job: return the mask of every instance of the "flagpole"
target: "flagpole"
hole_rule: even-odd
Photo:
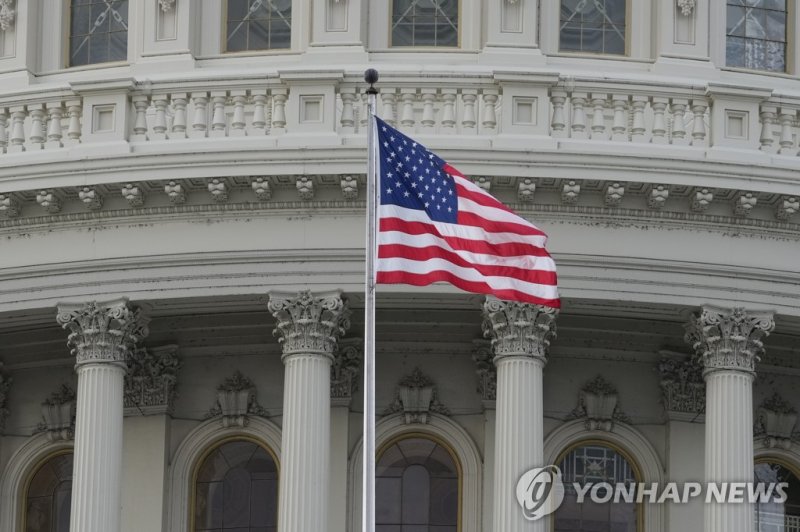
[[[376,278],[375,272],[377,225],[378,186],[376,125],[377,89],[373,86],[379,79],[378,71],[369,68],[365,73],[364,80],[370,85],[366,92],[368,99],[367,143],[368,151],[366,232],[367,236],[366,253],[365,300],[364,369],[363,460],[362,498],[362,532],[375,532],[375,461],[376,457],[375,442],[375,295]]]

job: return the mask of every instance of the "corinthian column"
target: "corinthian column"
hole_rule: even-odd
[[[531,468],[543,466],[543,407],[542,374],[550,341],[555,335],[556,309],[534,305],[501,301],[488,297],[483,306],[484,321],[483,326],[485,336],[490,337],[497,371],[496,396],[496,409],[494,499],[494,519],[493,530],[507,532],[545,532],[545,520],[527,521],[516,497],[516,486],[521,476]]]
[[[137,310],[130,309],[125,299],[104,303],[70,304],[58,305],[57,322],[70,331],[68,342],[76,359],[76,370],[78,379],[70,530],[74,532],[118,532],[120,528],[123,404],[124,377],[126,369],[126,358],[132,346],[147,334],[146,323]]]
[[[349,311],[339,292],[313,296],[308,290],[291,297],[271,294],[268,308],[277,320],[276,334],[281,342],[285,368],[280,480],[279,484],[279,532],[325,532],[328,528],[328,514],[330,462],[330,380],[331,366],[338,339],[349,325]]]
[[[768,335],[774,327],[772,313],[749,313],[740,307],[731,311],[710,307],[703,307],[701,313],[695,316],[687,326],[686,340],[691,343],[704,368],[706,388],[705,443],[705,482],[754,482],[752,385],[755,374],[755,364],[763,350],[762,338]],[[754,532],[754,507],[748,503],[712,503],[706,505],[704,531],[709,532]]]

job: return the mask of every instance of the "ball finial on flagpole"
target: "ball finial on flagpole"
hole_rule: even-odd
[[[365,81],[370,84],[370,86],[367,93],[377,94],[377,90],[373,85],[378,82],[379,78],[379,74],[377,70],[370,68],[365,71],[364,76]]]

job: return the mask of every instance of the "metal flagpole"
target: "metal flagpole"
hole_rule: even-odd
[[[377,135],[375,118],[377,103],[377,90],[374,85],[380,77],[376,70],[370,69],[365,72],[364,80],[370,85],[366,92],[368,96],[368,126],[367,135],[368,157],[367,188],[367,227],[365,297],[364,388],[363,440],[362,517],[362,532],[375,532],[375,527],[375,352],[375,289],[376,285],[375,262],[377,251],[377,240],[378,172]]]

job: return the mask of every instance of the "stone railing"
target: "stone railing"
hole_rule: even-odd
[[[408,134],[437,136],[431,145],[447,144],[446,136],[475,138],[475,143],[454,143],[467,149],[498,147],[526,151],[596,144],[613,156],[614,146],[642,144],[681,148],[672,154],[676,159],[693,152],[701,159],[708,149],[729,149],[737,158],[779,154],[783,162],[800,167],[798,148],[800,99],[757,89],[750,90],[710,84],[691,86],[668,86],[644,83],[579,80],[554,75],[494,73],[435,78],[389,75],[380,84],[378,114]],[[193,141],[214,139],[201,149],[205,151],[364,144],[366,113],[365,86],[357,76],[334,72],[271,75],[253,78],[153,81],[120,80],[75,84],[48,91],[0,96],[0,168],[6,156],[30,157],[30,153],[53,152],[48,162],[75,152],[86,157],[127,153],[196,152]],[[15,159],[13,165],[36,164],[41,158]],[[618,155],[627,155],[631,148],[620,146]],[[657,152],[669,158],[669,150]]]

